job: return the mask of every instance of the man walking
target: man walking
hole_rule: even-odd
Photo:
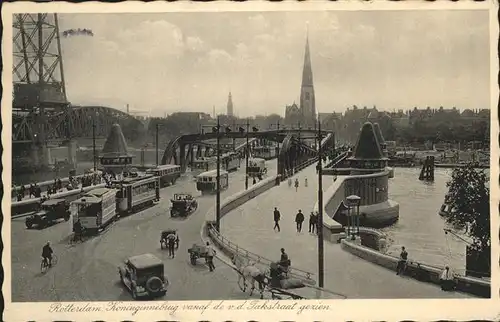
[[[212,272],[215,268],[214,264],[213,263],[213,259],[216,253],[216,252],[213,248],[209,243],[210,242],[206,242],[207,254],[207,264],[209,268],[210,272]]]
[[[281,216],[279,211],[275,206],[274,213],[274,220],[275,224],[273,230],[278,230],[279,233],[280,231],[279,221]]]
[[[299,232],[300,233],[302,228],[302,224],[304,220],[304,216],[300,209],[296,215],[295,222],[296,222],[297,232]]]
[[[169,234],[167,237],[167,245],[169,253],[169,257],[175,258],[175,252],[176,236],[173,234]]]
[[[315,231],[317,218],[313,211],[311,213],[309,219],[309,233],[314,233]]]

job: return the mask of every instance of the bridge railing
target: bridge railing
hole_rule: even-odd
[[[209,223],[207,230],[209,235],[219,246],[227,251],[232,254],[237,254],[244,257],[249,259],[268,268],[270,268],[271,263],[276,262],[243,248],[222,235]],[[313,279],[314,274],[310,272],[293,267],[293,261],[292,264],[289,268],[288,276],[296,278],[301,280],[309,284],[313,285],[317,282]]]
[[[335,167],[335,165],[342,161],[348,156],[348,152],[344,152],[338,155],[330,162],[328,164],[326,167],[329,168]]]

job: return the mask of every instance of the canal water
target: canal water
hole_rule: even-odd
[[[444,232],[443,228],[449,228],[442,217],[438,213],[448,190],[446,184],[451,178],[452,169],[436,169],[434,183],[423,182],[418,180],[420,168],[395,168],[395,177],[389,181],[389,191],[390,199],[397,201],[400,205],[400,217],[398,223],[381,230],[388,234],[389,246],[387,252],[398,257],[403,245],[409,253],[409,259],[437,266],[449,265],[458,273],[465,273],[465,252],[466,244],[458,238]]]

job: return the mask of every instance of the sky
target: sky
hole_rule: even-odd
[[[240,117],[255,115],[284,114],[285,106],[299,101],[306,35],[309,36],[317,112],[343,112],[349,106],[376,106],[380,110],[410,109],[415,106],[424,107],[490,108],[490,57],[488,12],[484,11],[327,11],[305,12],[255,12],[111,14],[58,14],[60,31],[81,28],[92,29],[93,37],[83,35],[61,38],[67,94],[72,104],[97,104],[124,110],[127,103],[131,110],[158,116],[180,111],[212,112],[214,105],[217,113],[225,113],[228,93],[232,92],[235,114]]]

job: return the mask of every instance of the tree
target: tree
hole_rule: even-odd
[[[472,164],[468,164],[464,167],[454,168],[451,179],[447,184],[449,191],[447,196],[450,207],[450,212],[446,219],[447,222],[453,225],[465,228],[465,232],[472,240],[471,248],[476,251],[480,252],[489,250],[491,241],[490,232],[490,204],[488,182],[486,174],[483,170],[474,168]]]

